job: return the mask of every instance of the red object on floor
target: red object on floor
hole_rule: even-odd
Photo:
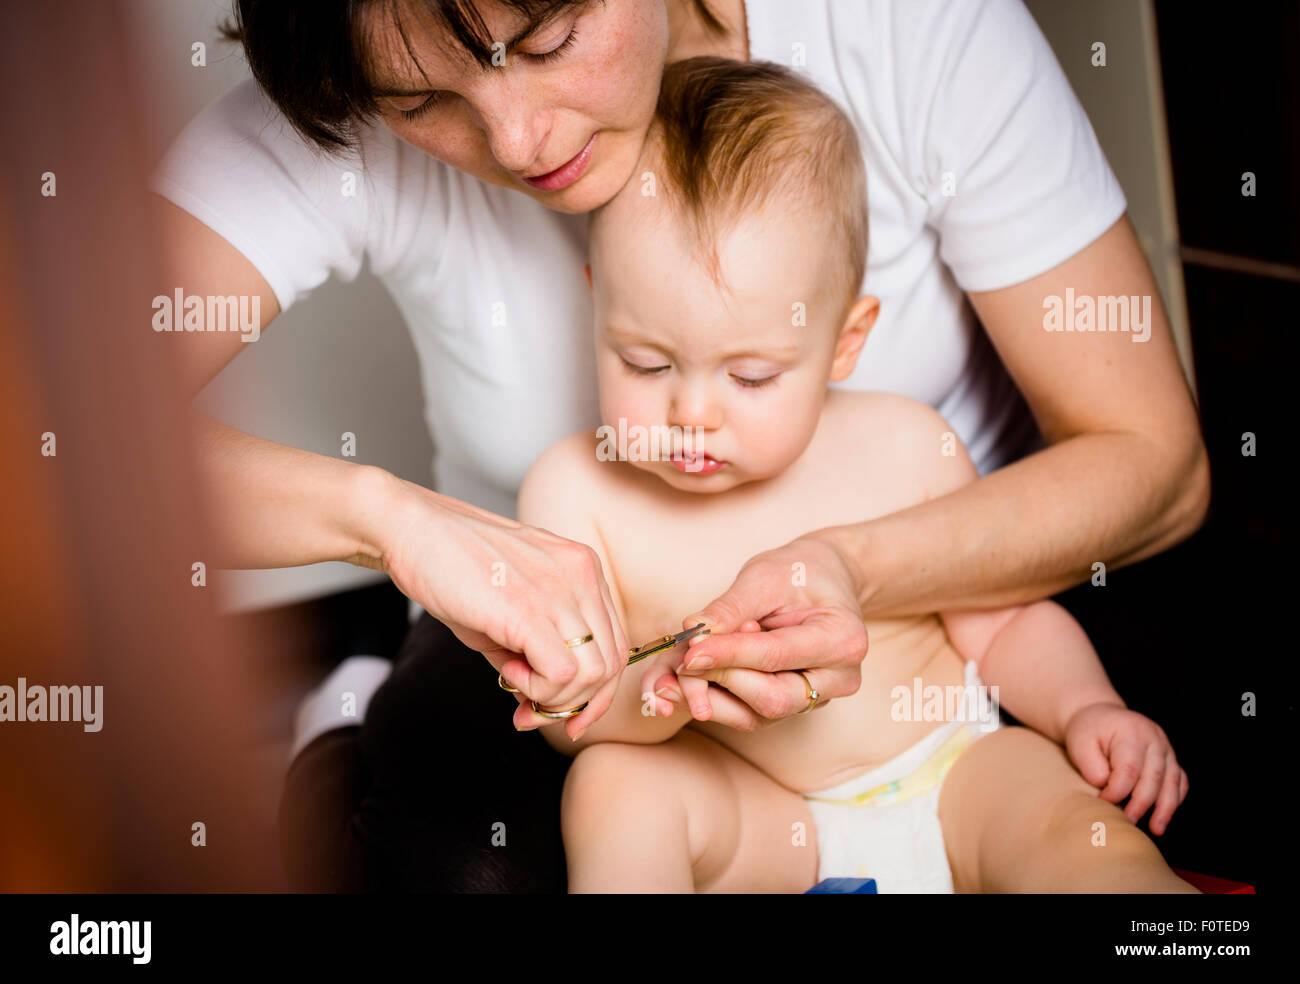
[[[1247,884],[1173,868],[1174,873],[1206,894],[1256,894],[1255,888]]]

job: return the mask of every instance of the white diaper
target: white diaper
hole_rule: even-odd
[[[996,704],[983,686],[973,662],[966,662],[964,700],[952,702],[958,712],[944,715],[942,726],[883,765],[838,786],[805,794],[815,821],[819,856],[818,881],[834,877],[875,878],[879,893],[953,893],[953,884],[937,810],[943,779],[951,766],[970,743],[1001,726]],[[925,699],[907,700],[909,712],[919,706],[927,717]],[[940,706],[937,697],[930,709]]]

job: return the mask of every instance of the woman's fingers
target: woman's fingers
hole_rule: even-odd
[[[711,719],[713,710],[710,701],[710,689],[708,681],[700,678],[678,677],[678,681],[683,697],[683,702],[694,720],[706,721]]]
[[[720,687],[750,709],[750,714],[742,719],[736,716],[737,723],[717,721],[735,727],[741,722],[749,726],[740,730],[749,730],[782,720],[809,709],[808,687],[800,674],[786,672],[773,674],[741,668],[726,668],[707,672],[698,678],[684,676],[678,678],[684,681],[699,679],[719,685],[707,691],[710,697],[716,695]],[[803,672],[808,682],[819,695],[818,707],[826,706],[828,698],[824,683],[836,670],[819,668]]]
[[[762,719],[744,702],[719,686],[706,687],[709,710],[708,719],[716,724],[727,726],[741,732],[753,732],[772,723]]]
[[[739,632],[721,636],[711,634],[687,650],[678,672],[685,675],[702,674],[714,669],[736,667],[770,673],[819,667],[826,674],[818,688],[826,698],[849,696],[856,691],[860,683],[860,665],[867,648],[867,635],[861,619],[849,619],[830,613],[819,613],[809,617],[799,624],[761,632]]]

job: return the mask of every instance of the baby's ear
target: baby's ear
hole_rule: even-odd
[[[867,295],[858,299],[851,308],[840,331],[831,368],[830,380],[838,382],[847,378],[854,370],[863,346],[879,312],[879,301],[875,296]]]
[[[589,263],[584,266],[584,275],[590,292],[593,289],[592,286],[591,267]]]

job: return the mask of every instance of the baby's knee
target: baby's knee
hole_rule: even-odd
[[[1191,892],[1196,890],[1177,877],[1168,866],[1153,840],[1131,821],[1119,806],[1086,793],[1070,793],[1054,806],[1048,827],[1049,852],[1059,859],[1062,869],[1058,874],[1060,889],[1078,891],[1166,893]]]
[[[657,791],[662,796],[665,753],[662,745],[642,745],[614,742],[603,742],[586,747],[578,753],[569,767],[563,788],[562,815],[567,823],[571,815],[578,813],[589,817],[595,809],[605,813],[638,806]]]

